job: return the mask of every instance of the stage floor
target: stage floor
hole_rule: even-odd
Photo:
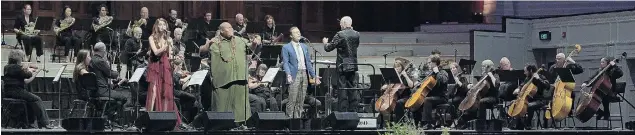
[[[41,135],[45,134],[50,135],[60,135],[64,134],[66,135],[70,134],[75,135],[96,134],[109,135],[125,135],[146,134],[157,135],[161,134],[178,135],[198,135],[209,134],[213,135],[222,134],[255,134],[259,135],[268,134],[332,134],[355,135],[371,135],[389,133],[391,131],[383,130],[245,130],[223,131],[210,131],[206,133],[202,131],[182,131],[160,132],[148,132],[126,131],[117,130],[113,131],[108,130],[104,131],[67,131],[63,129],[2,129],[2,134],[15,134],[19,135],[36,134]],[[543,130],[505,130],[497,132],[478,132],[474,130],[449,130],[446,132],[452,135],[489,134],[521,135],[531,135],[535,134],[552,135],[574,135],[572,134],[581,135],[634,135],[635,131],[631,130],[623,130],[619,129],[609,130],[585,130],[563,129],[547,129]],[[419,134],[438,135],[444,134],[443,130],[421,130]]]

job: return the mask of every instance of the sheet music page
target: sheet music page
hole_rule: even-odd
[[[276,75],[280,69],[281,68],[269,68],[265,75],[261,81],[262,82],[268,83],[273,82],[274,79]]]
[[[59,80],[60,78],[65,69],[68,65],[65,65],[61,66],[56,75],[53,81],[54,82],[60,81]]]
[[[196,72],[195,71],[192,75],[188,83],[189,84],[185,84],[188,86],[193,85],[201,85],[205,79],[207,75],[208,71],[209,70],[200,70]]]
[[[129,81],[130,82],[139,82],[139,81],[141,77],[145,71],[146,68],[137,68],[131,77]]]

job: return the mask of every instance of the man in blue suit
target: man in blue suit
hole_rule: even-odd
[[[303,110],[303,105],[306,94],[308,83],[309,83],[307,73],[315,80],[316,85],[320,83],[319,77],[316,78],[315,70],[313,69],[310,56],[308,52],[308,46],[304,44],[299,42],[302,38],[300,31],[297,27],[291,27],[290,30],[290,36],[292,40],[291,42],[283,46],[282,50],[283,66],[284,70],[287,75],[287,83],[291,85],[288,90],[288,102],[286,106],[286,111],[287,115],[293,119],[297,119],[301,118],[301,113]]]

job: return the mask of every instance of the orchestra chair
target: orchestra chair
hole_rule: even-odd
[[[618,103],[619,114],[620,128],[624,129],[624,123],[622,115],[622,109],[621,104],[624,100],[622,99],[625,92],[626,82],[616,82],[615,90],[614,91],[616,95],[617,96],[608,96],[608,98],[602,100],[609,100],[609,103]],[[607,128],[612,129],[612,123],[613,121],[617,121],[617,118],[614,119],[612,116],[609,116],[608,120],[602,120],[607,122]],[[598,128],[598,121],[601,121],[596,119],[596,128]]]
[[[30,124],[29,117],[29,113],[27,110],[27,103],[26,101],[21,99],[7,98],[2,98],[2,127],[4,128],[8,127],[11,122],[11,127],[16,126],[13,128],[28,128]],[[12,122],[16,122],[14,126]]]
[[[445,127],[449,127],[453,124],[452,121],[452,113],[455,113],[456,109],[457,110],[451,103],[448,102],[440,104],[433,108],[433,116],[436,121],[436,123],[434,126],[435,128],[444,126]]]
[[[62,54],[57,54],[59,53],[58,50],[60,50],[60,46],[65,48],[61,48],[62,51],[68,47],[70,47],[62,43],[59,37],[59,36],[55,38],[55,43],[53,49],[52,47],[53,53],[51,57],[53,60],[54,61],[57,57],[58,63],[62,63],[61,62],[62,57],[66,57]],[[73,46],[69,46],[71,47],[69,51],[69,55],[71,56],[71,59],[74,55],[74,48]]]
[[[91,72],[90,72],[80,76],[79,78],[81,85],[80,91],[83,91],[88,93],[89,94],[88,99],[88,104],[86,104],[88,108],[91,108],[91,113],[90,117],[94,117],[98,116],[100,117],[104,117],[106,109],[107,109],[110,104],[116,104],[115,100],[109,97],[99,97],[93,96],[97,91],[97,79],[95,74]],[[97,112],[102,112],[100,113]]]

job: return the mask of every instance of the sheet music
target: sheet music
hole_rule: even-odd
[[[273,79],[274,81],[276,75],[280,69],[281,68],[269,68],[262,80],[261,82],[269,83],[273,82]]]
[[[139,82],[140,79],[144,72],[145,72],[146,68],[137,68],[130,79],[129,82]]]
[[[195,85],[201,85],[205,79],[207,75],[208,71],[209,70],[200,70],[191,75],[191,77],[189,81],[186,85],[186,86]]]
[[[63,65],[63,67],[62,65],[56,74],[55,78],[54,78],[53,82],[58,82],[61,76],[65,69],[68,65]]]

